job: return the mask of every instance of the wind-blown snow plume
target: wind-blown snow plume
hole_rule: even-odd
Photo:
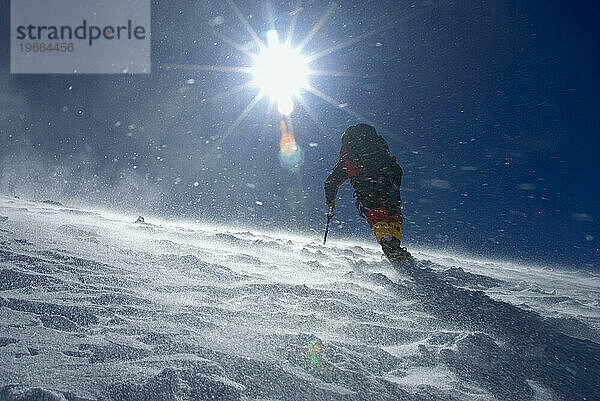
[[[461,400],[594,399],[599,397],[600,316],[598,303],[600,276],[584,271],[567,272],[415,251],[419,262],[410,268],[399,268],[381,259],[381,250],[367,245],[334,241],[323,247],[319,236],[311,238],[152,220],[135,223],[136,218],[74,208],[54,202],[38,203],[0,196],[0,400],[66,399],[71,400],[269,399],[418,400]]]

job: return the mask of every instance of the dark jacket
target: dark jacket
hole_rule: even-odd
[[[325,192],[327,204],[335,199],[338,189],[346,179],[350,179],[358,205],[362,213],[367,213],[370,209],[385,207],[390,215],[400,214],[401,201],[399,195],[402,176],[402,170],[390,154],[388,146],[384,139],[375,133],[374,128],[364,124],[360,124],[347,129],[343,136],[339,160],[325,182]]]

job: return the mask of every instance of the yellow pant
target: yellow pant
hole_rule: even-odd
[[[401,222],[388,222],[382,221],[376,223],[371,227],[375,235],[378,242],[379,243],[384,235],[390,235],[397,238],[398,240],[402,240],[401,229]]]

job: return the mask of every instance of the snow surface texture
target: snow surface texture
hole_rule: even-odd
[[[0,400],[194,400],[198,399],[285,400],[501,400],[600,399],[600,276],[584,271],[562,271],[413,251],[418,265],[404,269],[390,264],[373,244],[332,242],[322,247],[322,239],[154,221],[146,216],[146,223],[134,223],[137,216],[127,217],[66,207],[52,202],[31,202],[0,196]]]

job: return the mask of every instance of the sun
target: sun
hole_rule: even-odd
[[[233,0],[226,0],[242,26],[247,31],[253,43],[249,48],[248,43],[238,43],[227,36],[216,27],[222,24],[222,20],[211,29],[212,34],[248,58],[251,64],[233,65],[171,64],[161,63],[159,68],[218,72],[252,76],[249,80],[229,88],[223,92],[211,97],[211,99],[221,99],[226,96],[231,96],[250,88],[255,88],[256,92],[252,99],[229,126],[214,146],[218,147],[221,142],[227,139],[263,99],[269,99],[269,105],[265,117],[265,121],[270,117],[275,104],[281,116],[291,123],[292,114],[295,108],[302,109],[319,128],[322,123],[317,117],[310,104],[311,95],[356,119],[373,126],[386,133],[385,128],[356,111],[345,102],[330,95],[318,88],[318,83],[326,77],[332,79],[345,78],[373,78],[385,74],[347,71],[342,64],[340,70],[321,69],[314,65],[321,59],[354,45],[368,38],[392,28],[398,24],[422,14],[433,7],[416,10],[408,10],[402,19],[394,19],[369,31],[334,42],[331,46],[321,49],[315,48],[306,56],[302,54],[308,43],[312,41],[334,13],[340,7],[336,2],[332,2],[322,16],[314,24],[303,38],[298,38],[294,42],[294,33],[299,13],[304,9],[300,7],[297,11],[289,13],[290,18],[285,39],[281,41],[275,28],[275,21],[272,14],[268,21],[270,28],[262,38],[253,28],[244,14]]]
[[[309,71],[306,58],[303,57],[297,49],[293,49],[288,43],[280,44],[277,31],[271,30],[267,32],[267,46],[264,46],[259,54],[254,56],[253,79],[252,83],[260,89],[261,95],[270,97],[271,101],[276,103],[280,114],[287,115],[292,113],[294,106],[293,100],[300,95],[301,91],[307,88]]]

